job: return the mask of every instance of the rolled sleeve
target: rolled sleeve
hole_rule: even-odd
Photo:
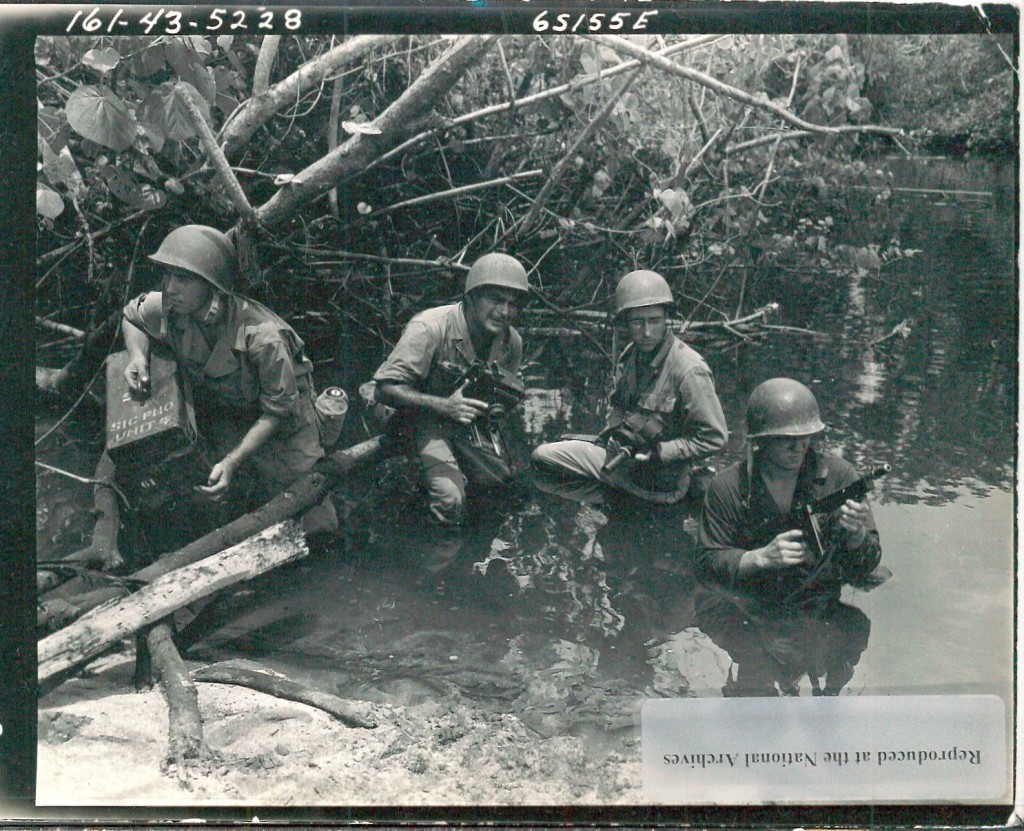
[[[745,552],[745,548],[737,547],[737,536],[743,519],[737,513],[740,502],[730,495],[719,479],[714,479],[711,483],[705,497],[700,517],[699,542],[696,557],[697,568],[706,576],[727,587],[735,587],[738,577],[740,560]]]
[[[682,414],[681,437],[659,443],[659,456],[664,463],[695,460],[712,455],[724,447],[728,439],[728,432],[724,415],[710,373],[699,368],[685,373],[678,390],[679,399],[684,408]]]
[[[167,339],[167,321],[163,311],[162,292],[149,292],[138,296],[123,307],[123,318],[145,333],[151,338],[162,341]]]
[[[264,340],[250,350],[250,358],[257,371],[259,383],[259,396],[258,401],[261,411],[267,414],[283,418],[293,413],[299,398],[296,376],[292,358],[283,340],[279,339]]]
[[[394,349],[373,375],[373,380],[378,383],[398,383],[421,387],[428,377],[434,357],[439,346],[439,338],[429,326],[414,320],[407,325]]]

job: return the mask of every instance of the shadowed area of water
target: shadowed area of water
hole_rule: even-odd
[[[826,443],[863,468],[886,461],[894,468],[871,496],[886,563],[896,576],[872,592],[847,590],[845,611],[823,623],[784,622],[752,646],[741,638],[728,610],[704,600],[691,569],[695,527],[692,508],[641,510],[627,503],[583,505],[527,489],[521,501],[481,514],[461,533],[429,528],[399,460],[348,485],[354,496],[367,489],[379,494],[373,508],[353,517],[345,550],[323,553],[230,593],[205,612],[187,656],[201,660],[252,657],[338,695],[401,703],[456,695],[517,716],[541,735],[573,733],[599,739],[635,729],[642,699],[651,696],[719,696],[735,690],[739,666],[756,667],[749,649],[761,648],[768,674],[799,673],[789,691],[828,687],[841,694],[990,692],[1011,700],[1015,422],[1017,348],[1013,168],[1009,165],[918,160],[888,162],[893,188],[983,191],[987,197],[895,192],[846,226],[846,243],[855,248],[873,242],[921,252],[847,279],[825,271],[798,279],[778,269],[751,279],[750,304],[780,302],[781,324],[821,334],[773,334],[766,343],[720,354],[706,350],[733,435],[718,468],[740,458],[745,397],[761,380],[777,375],[793,376],[813,387],[830,428]],[[527,341],[527,402],[512,432],[521,453],[566,431],[591,432],[600,426],[609,367],[580,340]],[[888,335],[903,322],[908,335]]]

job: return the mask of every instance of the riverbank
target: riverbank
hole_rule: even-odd
[[[414,704],[375,702],[376,729],[350,728],[321,710],[240,687],[220,684],[197,684],[209,758],[185,770],[166,765],[167,707],[158,688],[135,693],[131,685],[134,656],[122,654],[97,660],[82,677],[67,682],[40,701],[37,802],[39,806],[198,806],[363,806],[635,804],[641,801],[639,745],[633,738],[622,739],[621,752],[589,754],[580,738],[566,736],[542,737],[513,715],[484,711],[465,699],[422,701]]]

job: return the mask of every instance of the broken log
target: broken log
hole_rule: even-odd
[[[279,524],[218,554],[165,573],[143,588],[123,599],[98,607],[63,629],[41,640],[38,645],[38,678],[40,683],[95,656],[111,645],[148,625],[165,618],[181,607],[211,595],[233,584],[250,579],[279,566],[306,556],[308,549],[300,527],[293,522]]]
[[[242,516],[174,552],[162,556],[154,563],[130,575],[131,580],[150,581],[177,569],[200,561],[242,541],[274,524],[294,516],[320,502],[340,477],[359,467],[380,461],[397,451],[398,447],[378,436],[353,446],[330,454],[318,464],[318,469],[295,482],[291,487],[251,513]],[[51,601],[60,600],[59,617],[65,621],[69,615],[76,617],[101,604],[122,596],[123,590],[113,587],[95,591],[77,597],[43,596],[37,618],[37,627],[45,632],[58,615],[50,610]]]
[[[187,669],[174,644],[169,624],[161,621],[145,635],[156,679],[168,706],[168,752],[167,761],[176,765],[181,772],[190,762],[203,759],[207,755],[198,703],[197,691]]]
[[[372,717],[371,705],[354,703],[324,692],[309,689],[289,680],[286,676],[259,669],[253,669],[226,662],[199,669],[193,673],[194,680],[199,682],[232,684],[246,687],[284,699],[309,705],[327,712],[349,727],[374,728],[378,725]]]

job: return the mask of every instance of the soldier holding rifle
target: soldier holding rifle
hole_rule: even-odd
[[[605,484],[649,501],[668,505],[677,502],[687,494],[694,465],[722,449],[727,441],[727,428],[710,369],[698,353],[675,336],[668,327],[668,315],[674,301],[669,285],[661,275],[647,269],[627,273],[618,283],[615,294],[616,314],[628,329],[630,342],[618,362],[605,428],[597,437],[568,439],[542,445],[534,450],[532,460],[539,474],[535,482],[541,489],[584,500],[596,498]]]
[[[372,383],[361,390],[366,401],[393,409],[385,430],[410,442],[420,461],[427,487],[430,518],[443,526],[462,523],[468,481],[485,488],[507,484],[513,473],[501,433],[500,421],[509,404],[523,395],[522,385],[515,376],[522,359],[522,339],[512,324],[529,291],[526,269],[514,258],[501,253],[489,253],[476,260],[467,275],[462,302],[424,310],[408,323],[392,353],[376,371]]]
[[[881,560],[881,547],[870,509],[863,499],[873,479],[888,469],[881,467],[870,476],[860,478],[854,467],[836,455],[816,452],[811,440],[825,429],[815,398],[808,388],[793,379],[773,378],[757,386],[749,398],[747,408],[747,458],[722,471],[711,482],[705,498],[700,527],[699,567],[720,585],[771,603],[798,604],[810,598],[838,599],[842,585],[868,581]]]

